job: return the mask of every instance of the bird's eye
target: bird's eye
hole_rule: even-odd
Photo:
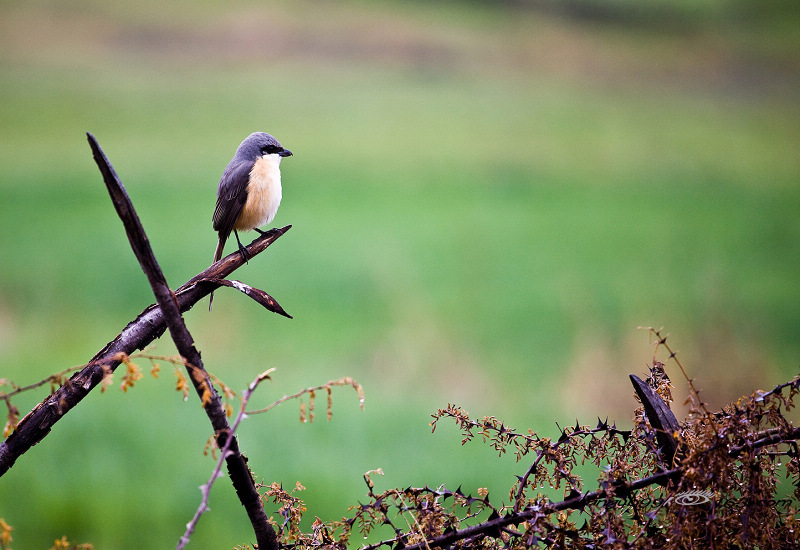
[[[270,144],[265,146],[261,148],[261,151],[262,155],[270,154],[274,154],[280,152],[280,148]]]

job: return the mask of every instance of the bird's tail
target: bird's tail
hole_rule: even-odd
[[[228,238],[220,236],[215,252],[214,257],[212,264],[215,263],[221,259],[225,243]],[[213,298],[214,296],[213,291],[210,294],[209,307],[209,311],[211,311],[213,303]]]
[[[215,252],[213,263],[215,263],[221,259],[223,251],[227,238],[223,237],[220,237]]]

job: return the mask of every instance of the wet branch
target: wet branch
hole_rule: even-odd
[[[152,287],[158,303],[147,308],[112,341],[94,356],[87,366],[70,378],[64,385],[38,405],[19,422],[15,430],[0,446],[0,476],[10,469],[18,458],[47,435],[55,423],[81,401],[108,373],[116,368],[124,357],[149,345],[168,328],[179,352],[187,361],[189,374],[213,427],[218,446],[222,448],[227,445],[230,451],[227,460],[228,471],[240,500],[245,507],[254,529],[260,549],[276,549],[278,545],[275,533],[268,521],[251,475],[234,439],[228,442],[230,429],[222,404],[205,370],[192,338],[182,319],[181,312],[187,311],[212,291],[222,286],[231,286],[240,290],[272,311],[288,316],[272,297],[259,290],[224,278],[245,263],[238,251],[224,258],[197,275],[173,292],[169,288],[154,256],[145,233],[123,186],[93,136],[88,134],[89,142],[117,212],[124,224],[129,241]],[[251,259],[263,251],[292,226],[268,231],[247,246],[248,255]]]
[[[130,243],[143,271],[147,277],[164,317],[167,327],[180,355],[187,360],[187,371],[213,428],[217,444],[220,449],[227,449],[226,458],[227,469],[236,492],[250,519],[260,549],[278,549],[277,537],[266,515],[252,476],[234,438],[229,436],[232,432],[222,403],[205,369],[199,352],[194,345],[194,341],[183,319],[176,297],[170,289],[153,253],[143,228],[124,187],[93,136],[87,134],[94,158],[99,167],[116,210],[123,223]]]
[[[0,477],[7,472],[18,458],[47,435],[55,423],[81,401],[98,384],[109,371],[113,372],[121,362],[122,358],[144,349],[163,334],[166,329],[166,323],[161,309],[156,303],[149,306],[124,328],[121,333],[96,354],[79,372],[75,374],[60,388],[46,398],[18,423],[15,430],[0,446]],[[190,310],[194,305],[220,286],[220,281],[244,264],[240,254],[236,251],[198,274],[178,288],[174,293],[181,313]],[[250,258],[262,252],[292,226],[286,226],[261,235],[246,247]]]

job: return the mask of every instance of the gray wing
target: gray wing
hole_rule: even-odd
[[[217,195],[217,201],[213,216],[213,229],[218,232],[221,239],[226,239],[232,231],[233,227],[243,208],[247,198],[247,189],[250,173],[254,164],[254,161],[232,161],[226,168],[221,178]]]

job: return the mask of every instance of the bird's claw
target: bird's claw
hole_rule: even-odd
[[[249,254],[244,246],[240,245],[238,250],[242,258],[245,262],[246,263],[250,263],[247,261],[251,258]]]

